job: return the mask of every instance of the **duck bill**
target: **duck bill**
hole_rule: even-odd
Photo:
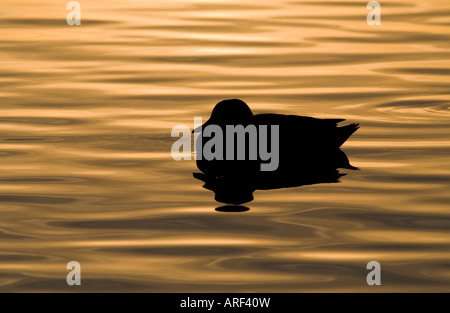
[[[202,125],[195,128],[194,129],[192,132],[192,134],[197,133],[201,133],[204,127],[208,126],[208,125],[212,124],[211,119],[210,119],[207,121]]]
[[[197,133],[203,132],[202,131],[203,126],[203,125],[196,128],[192,131],[192,134]]]

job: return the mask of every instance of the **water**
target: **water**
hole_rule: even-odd
[[[450,2],[442,0],[411,3],[404,0],[382,1],[382,26],[366,25],[366,3],[358,1],[255,1],[109,1],[81,2],[82,26],[67,26],[65,1],[18,1],[2,3],[0,26],[0,174],[0,291],[121,291],[178,292],[189,291],[254,292],[353,291],[450,291],[450,216],[449,212],[450,158]],[[180,123],[193,127],[193,116],[202,116],[205,121],[216,103],[225,98],[242,98],[257,113],[271,112],[330,118],[345,118],[362,126],[343,147],[353,165],[362,169],[350,172],[337,183],[256,192],[247,212],[226,213],[214,210],[220,205],[192,174],[196,169],[194,161],[174,161],[170,155],[172,127]],[[382,264],[382,287],[369,287],[366,283],[366,264],[374,259]],[[82,264],[82,287],[66,286],[66,264],[73,259]]]

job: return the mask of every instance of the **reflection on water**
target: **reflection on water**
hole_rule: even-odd
[[[2,5],[4,15],[0,21],[0,108],[0,291],[74,291],[65,283],[67,261],[76,260],[82,265],[82,291],[374,291],[365,283],[366,263],[375,259],[382,265],[382,284],[376,291],[450,291],[450,216],[448,211],[450,172],[450,92],[450,4],[443,0],[412,3],[406,0],[382,1],[382,26],[367,26],[365,4],[358,1],[295,1],[277,0],[264,5],[259,1],[162,1],[130,2],[125,0],[82,2],[82,26],[67,27],[65,3],[32,1],[11,1]],[[251,104],[253,112],[305,115],[321,118],[346,118],[349,123],[360,122],[362,127],[342,148],[361,171],[353,171],[338,184],[324,184],[274,190],[255,191],[255,200],[248,204],[248,212],[216,212],[217,204],[192,176],[196,162],[172,160],[170,129],[177,124],[192,125],[194,116],[207,118],[214,104],[226,98],[240,98]]]
[[[244,206],[236,205],[224,205],[226,206],[217,207],[215,210],[219,212],[225,212],[229,213],[234,212],[245,212],[249,210],[249,208]]]

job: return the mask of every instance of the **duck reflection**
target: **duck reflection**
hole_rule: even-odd
[[[295,187],[323,183],[335,183],[346,174],[339,173],[338,168],[351,169],[358,169],[350,165],[347,156],[339,147],[359,128],[358,124],[352,124],[337,128],[338,123],[344,121],[343,119],[321,119],[300,116],[273,114],[263,114],[253,115],[249,107],[242,100],[232,99],[219,102],[214,109],[210,118],[205,124],[193,131],[202,135],[201,148],[208,144],[211,137],[204,136],[203,131],[207,125],[215,124],[224,129],[226,125],[279,125],[278,152],[277,169],[267,171],[261,170],[261,165],[265,162],[259,158],[255,160],[216,160],[208,160],[204,158],[197,160],[197,166],[202,173],[193,173],[194,177],[204,182],[203,187],[214,192],[216,201],[234,206],[218,207],[218,211],[237,212],[229,209],[230,208],[253,200],[253,191],[258,190],[265,190]],[[269,143],[269,149],[274,149],[274,145]],[[245,142],[248,148],[249,140]]]
[[[221,212],[234,212],[232,213],[241,212],[245,212],[250,210],[249,208],[244,206],[238,205],[227,205],[219,207],[218,207],[214,210]]]

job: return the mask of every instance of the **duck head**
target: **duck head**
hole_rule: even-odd
[[[245,125],[248,124],[253,116],[252,112],[248,105],[244,101],[237,99],[228,99],[219,102],[214,108],[209,119],[200,127],[196,128],[193,132],[200,132],[202,128],[208,126],[206,125],[214,124],[222,126],[225,125],[236,125],[241,124]]]

